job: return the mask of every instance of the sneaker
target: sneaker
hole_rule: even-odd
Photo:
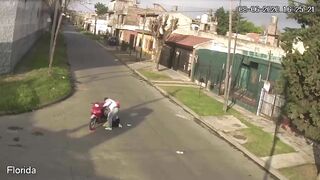
[[[105,130],[110,131],[113,129],[109,127],[106,127]]]

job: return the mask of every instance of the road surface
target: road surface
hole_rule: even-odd
[[[71,25],[67,25],[64,29],[68,51],[68,56],[72,71],[76,79],[76,92],[68,99],[43,109],[28,113],[0,117],[0,179],[30,179],[49,180],[54,179],[65,180],[79,180],[86,179],[109,180],[199,180],[265,179],[266,172],[264,171],[238,151],[225,142],[194,122],[191,116],[162,96],[159,92],[137,77],[126,67],[119,62],[110,54],[92,40],[74,31]],[[109,132],[101,128],[92,133],[88,129],[91,102],[101,101],[106,96],[119,100],[121,104],[120,118],[124,127]],[[18,167],[31,167],[36,169],[36,175],[6,175],[7,165]],[[183,154],[177,154],[176,151],[183,151]]]

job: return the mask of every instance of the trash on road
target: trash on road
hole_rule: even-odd
[[[184,119],[187,119],[187,117],[180,114],[176,114],[176,116]]]
[[[113,60],[116,61],[118,61],[118,59]]]
[[[132,125],[128,123],[127,126],[129,127],[133,126]]]
[[[184,152],[182,151],[176,151],[177,154],[184,154]]]

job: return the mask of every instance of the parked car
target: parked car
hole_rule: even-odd
[[[108,38],[108,39],[107,43],[108,41],[108,45],[113,46],[119,45],[118,44],[118,38],[116,37],[112,37]]]

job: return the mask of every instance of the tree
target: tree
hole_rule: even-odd
[[[223,7],[220,7],[215,13],[215,17],[216,17],[218,22],[217,29],[217,34],[222,35],[226,35],[226,33],[228,30],[228,13],[226,12],[225,11]]]
[[[320,4],[315,0],[308,0],[307,5],[314,6],[316,11],[313,13],[299,13],[289,14],[289,17],[295,19],[301,26],[301,28],[293,29],[287,27],[281,37],[282,41],[282,47],[285,51],[286,55],[283,59],[282,64],[283,68],[281,86],[278,86],[279,91],[284,94],[286,99],[286,103],[284,107],[284,112],[295,126],[308,137],[316,141],[320,141],[320,68],[320,57],[320,11],[319,13]],[[293,47],[294,45],[299,43],[304,45],[305,51],[299,51]]]
[[[246,20],[242,20],[238,27],[238,32],[241,34],[245,34],[251,32],[257,33],[261,34],[263,32],[263,28],[261,27],[256,26],[251,22]]]
[[[108,11],[108,7],[105,5],[99,2],[97,3],[96,3],[94,7],[96,10],[95,11],[98,16],[100,16],[106,14]]]
[[[235,32],[236,32],[237,25],[238,27],[238,34],[240,31],[239,25],[240,27],[243,23],[244,18],[240,13],[239,11],[235,10],[232,13],[232,31]],[[229,12],[227,12],[227,16],[229,16]]]
[[[263,29],[260,27],[256,26],[251,22],[247,20],[241,15],[239,11],[233,11],[232,14],[232,32],[234,32],[235,34],[237,27],[238,29],[238,33],[243,34],[249,33],[252,32],[259,33],[263,32]],[[227,30],[228,32],[229,16],[229,12],[225,11],[223,7],[221,7],[216,11],[215,16],[217,19],[218,23],[217,30],[217,34],[222,35],[226,35]]]
[[[154,50],[156,66],[156,69],[159,70],[160,57],[162,48],[165,42],[173,31],[177,28],[178,22],[178,18],[176,18],[172,17],[170,22],[168,25],[168,21],[169,17],[166,13],[166,15],[161,15],[159,16],[155,19],[151,21],[150,20],[149,29],[151,30],[153,38],[154,38],[156,46]]]

